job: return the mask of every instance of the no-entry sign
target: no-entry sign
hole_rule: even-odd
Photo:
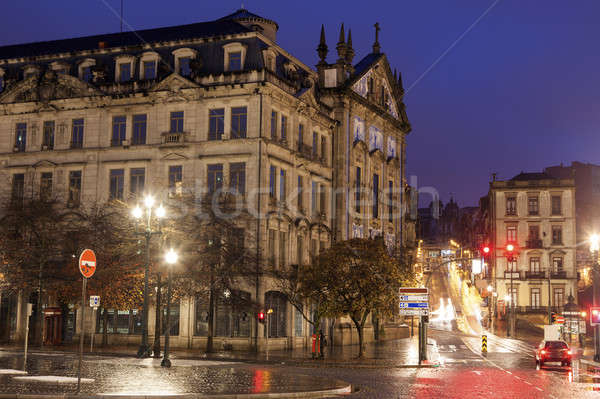
[[[96,267],[96,256],[94,252],[90,249],[85,249],[81,254],[79,258],[79,267],[80,271],[85,278],[89,278],[95,273]]]

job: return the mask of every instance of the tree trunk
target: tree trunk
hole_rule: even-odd
[[[207,341],[206,352],[211,354],[214,350],[213,344],[214,328],[214,313],[215,315],[214,308],[215,305],[214,290],[211,283],[211,288],[209,294],[209,298],[208,321],[208,326]]]
[[[364,354],[364,326],[366,319],[367,315],[363,315],[363,316],[360,321],[357,318],[351,317],[351,319],[355,325],[355,326],[357,330],[359,341],[359,350],[358,359],[363,358]]]
[[[155,329],[153,349],[153,354],[155,358],[160,358],[161,347],[160,343],[161,329],[161,274],[157,272],[157,288],[156,301],[155,324]],[[165,323],[168,324],[168,319]]]
[[[36,309],[35,330],[35,337],[34,341],[36,346],[43,346],[43,311],[42,306],[43,302],[42,298],[43,288],[43,265],[40,261],[39,267],[38,282],[38,292]]]

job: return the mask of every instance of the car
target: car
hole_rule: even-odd
[[[544,366],[545,363],[552,362],[559,362],[563,366],[571,366],[572,358],[572,352],[567,343],[561,340],[543,340],[536,350],[536,363],[540,368]]]

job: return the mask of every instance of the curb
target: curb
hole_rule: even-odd
[[[581,363],[591,365],[596,367],[600,367],[600,363],[596,362],[592,360],[583,359],[583,358],[579,360]]]
[[[351,384],[343,387],[326,390],[299,392],[266,393],[248,394],[191,394],[187,393],[167,395],[129,395],[117,394],[115,395],[109,394],[104,395],[94,394],[0,394],[0,399],[256,399],[279,398],[325,398],[335,396],[347,395],[352,393],[352,389]]]

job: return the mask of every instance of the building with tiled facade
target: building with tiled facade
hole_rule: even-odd
[[[277,23],[243,10],[214,21],[181,26],[0,47],[0,169],[3,192],[12,196],[52,196],[73,209],[85,203],[101,203],[115,199],[133,203],[137,195],[150,192],[160,199],[188,190],[199,191],[221,187],[235,189],[257,216],[254,226],[261,270],[304,264],[334,240],[382,235],[389,246],[405,244],[415,236],[403,237],[402,197],[405,190],[405,136],[411,130],[404,110],[402,86],[376,39],[372,52],[354,65],[351,33],[346,37],[343,27],[336,47],[338,58],[333,64],[326,61],[328,51],[323,32],[318,48],[319,60],[316,72],[276,43]],[[250,298],[275,310],[268,345],[279,348],[309,345],[310,326],[285,299],[266,272],[254,286],[239,287]],[[266,328],[255,328],[252,314],[223,309],[216,314],[216,344],[240,349],[264,343]],[[173,346],[204,347],[206,339],[205,304],[188,297],[175,306]],[[111,343],[139,343],[139,314],[130,310],[111,310],[110,337]],[[22,295],[7,298],[1,299],[3,317],[11,322],[4,336],[22,340],[26,298]],[[337,323],[332,336],[342,344],[349,335],[344,323]],[[63,330],[72,328],[72,313],[62,315]],[[231,328],[219,325],[220,320],[229,320]]]

